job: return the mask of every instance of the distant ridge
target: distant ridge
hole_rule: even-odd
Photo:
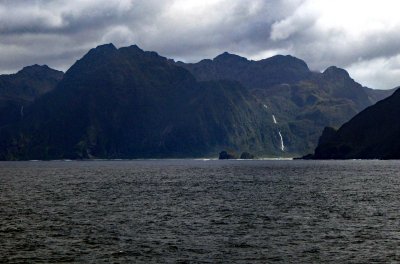
[[[243,57],[225,52],[223,54],[219,55],[212,60],[203,60],[197,63],[189,64],[178,62],[179,65],[187,69],[198,78],[196,79],[203,81],[227,79],[228,80],[235,80],[240,82],[247,87],[252,89],[263,88],[282,83],[293,83],[307,78],[312,74],[304,61],[291,56],[276,55],[276,56],[258,61],[250,61]]]

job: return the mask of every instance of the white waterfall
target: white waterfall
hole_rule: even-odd
[[[279,128],[278,127],[278,132],[280,139],[280,149],[283,151],[285,151],[285,147],[282,134]],[[273,123],[277,125],[278,123],[276,118],[275,115],[272,114]],[[264,104],[263,103],[263,107],[266,109],[268,109],[268,106]]]
[[[277,121],[274,115],[272,115],[273,120],[274,124],[277,124]]]
[[[282,135],[281,133],[282,132],[278,130],[278,133],[280,137],[281,145],[281,150],[284,151],[285,149],[285,148]]]
[[[24,115],[24,114],[23,110],[24,112],[24,106],[21,106],[20,113],[22,119]]]

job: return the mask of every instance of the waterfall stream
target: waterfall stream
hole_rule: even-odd
[[[280,149],[283,151],[285,151],[285,147],[282,134],[278,126],[278,133],[280,140]],[[273,123],[276,125],[278,125],[278,122],[274,114],[272,114]],[[264,104],[263,103],[263,107],[266,109],[268,109],[268,106]]]
[[[281,150],[284,151],[285,151],[285,148],[282,135],[280,130],[278,130],[279,136],[280,136],[281,146]]]

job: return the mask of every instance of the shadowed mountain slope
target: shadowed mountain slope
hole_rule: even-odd
[[[217,81],[199,82],[186,70],[154,52],[144,52],[136,46],[117,49],[110,43],[91,50],[68,70],[63,79],[54,90],[42,97],[29,107],[23,121],[16,125],[6,127],[1,130],[0,149],[0,158],[9,160],[18,159],[111,158],[194,157],[209,155],[217,155],[221,149],[230,149],[272,155],[280,155],[280,139],[275,126],[263,107],[250,93],[237,82],[227,81]]]
[[[259,102],[268,106],[268,111],[275,116],[286,142],[286,151],[293,154],[303,154],[311,151],[316,147],[319,136],[325,126],[338,127],[365,108],[392,94],[394,90],[375,90],[362,86],[353,80],[345,70],[333,66],[328,68],[322,73],[311,72],[305,62],[294,57],[278,55],[270,58],[258,61],[251,61],[236,55],[224,53],[211,60],[204,60],[197,63],[187,64],[180,62],[176,63],[187,69],[196,76],[198,80],[237,80],[256,97]]]
[[[63,77],[63,73],[52,69],[47,66],[32,65],[24,68],[16,74],[0,75],[0,127],[6,124],[18,121],[23,117],[25,108],[35,100],[50,91],[54,89],[57,84]]]
[[[400,91],[396,91],[393,95],[364,110],[346,123],[337,131],[331,128],[325,128],[318,145],[312,158],[319,159],[400,159],[400,141],[399,137],[400,131]]]

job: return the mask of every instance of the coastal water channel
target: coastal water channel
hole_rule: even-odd
[[[264,160],[242,161],[193,160],[143,160],[139,161],[0,162],[0,257],[2,263],[178,263],[383,263],[400,261],[400,161],[278,161]]]

